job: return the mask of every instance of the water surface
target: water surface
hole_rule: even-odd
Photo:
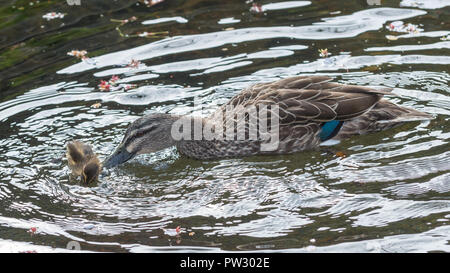
[[[150,7],[135,1],[82,1],[82,6],[68,6],[65,1],[30,5],[26,0],[2,5],[1,15],[7,20],[0,27],[0,122],[0,251],[63,251],[71,240],[79,242],[82,250],[131,252],[154,251],[208,251],[403,252],[450,251],[450,174],[450,125],[449,53],[450,13],[448,1],[316,1],[260,1],[262,13],[251,12],[252,3],[241,1],[169,1]],[[427,122],[415,122],[387,131],[349,139],[330,148],[347,154],[345,159],[320,150],[281,156],[260,156],[210,161],[197,161],[180,156],[174,148],[139,157],[103,175],[97,184],[87,187],[71,176],[64,157],[66,143],[74,138],[91,144],[104,159],[121,140],[128,124],[142,115],[157,112],[179,114],[207,115],[248,85],[292,76],[314,74],[328,75],[341,83],[394,88],[390,101],[432,114],[434,119]],[[101,80],[108,80],[114,75],[120,76],[120,84],[136,85],[127,91],[120,89],[104,92],[98,89]],[[134,37],[137,33],[169,31],[167,37],[150,38]],[[66,54],[73,49],[86,50],[89,59],[82,61]],[[417,31],[399,32],[390,30],[391,25],[413,24]],[[41,17],[51,11],[66,13],[65,17],[48,21]],[[137,20],[120,26],[121,35],[115,28],[121,24],[110,19],[125,19],[136,15]],[[320,58],[318,50],[327,48],[331,56]],[[141,62],[137,67],[126,67],[133,59]],[[202,103],[203,109],[194,106],[194,101]],[[174,229],[179,226],[182,232],[177,235]],[[33,235],[28,231],[34,227],[37,232]]]

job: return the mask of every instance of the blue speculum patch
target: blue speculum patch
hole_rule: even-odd
[[[343,123],[343,121],[334,120],[322,124],[321,131],[319,135],[320,139],[323,141],[325,141],[332,138],[337,135],[337,134],[341,128]]]

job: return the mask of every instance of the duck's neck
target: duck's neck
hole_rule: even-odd
[[[169,119],[171,123],[170,130],[168,133],[172,142],[172,145],[176,145],[179,141],[199,140],[203,140],[203,129],[206,123],[205,119],[201,117],[191,116],[187,115],[183,116],[177,115],[170,115]]]

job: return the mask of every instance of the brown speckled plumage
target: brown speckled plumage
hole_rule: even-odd
[[[259,137],[252,140],[248,140],[250,122],[245,122],[245,140],[228,140],[222,139],[204,140],[173,140],[170,136],[170,127],[179,117],[171,115],[158,114],[150,115],[141,118],[130,126],[124,139],[116,152],[126,150],[131,156],[125,161],[144,150],[149,153],[171,146],[176,145],[180,153],[196,159],[209,159],[260,154],[277,154],[292,153],[317,147],[321,141],[319,134],[324,123],[335,120],[344,122],[341,129],[334,138],[342,139],[355,135],[364,134],[390,128],[410,120],[418,120],[429,119],[430,115],[394,104],[382,98],[390,92],[391,88],[377,89],[359,86],[332,83],[330,78],[326,76],[299,76],[268,83],[259,83],[245,89],[230,99],[228,103],[222,106],[211,116],[204,118],[198,118],[202,124],[215,128],[230,123],[234,124],[234,133],[241,118],[248,119],[248,115],[240,115],[241,108],[252,107],[258,110],[262,107],[279,106],[279,144],[277,149],[273,151],[261,151],[260,146],[269,140]],[[147,134],[138,139],[126,135],[137,135],[141,127],[145,127]],[[132,143],[133,149],[128,149],[126,143]],[[157,144],[153,145],[151,140],[157,138]],[[270,113],[265,119],[270,123]],[[150,126],[157,128],[158,134]],[[165,135],[161,144],[161,134]],[[124,162],[116,162],[111,167]]]

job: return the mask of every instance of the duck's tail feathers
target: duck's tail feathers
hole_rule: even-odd
[[[377,122],[378,124],[395,123],[401,123],[417,121],[422,121],[429,120],[433,119],[433,116],[427,113],[419,111],[415,109],[407,107],[399,106],[390,102],[385,100],[381,100],[377,106],[375,107],[379,114],[384,113],[386,117],[380,118]]]
[[[393,88],[378,88],[380,89],[376,88],[378,89],[374,89],[374,93],[379,93],[377,94],[385,95],[396,96],[396,94],[392,93]]]
[[[403,116],[399,116],[393,119],[387,120],[382,120],[378,121],[379,124],[388,123],[401,123],[410,122],[421,121],[425,121],[433,119],[433,116],[429,114],[421,112],[414,110],[417,113],[405,115]]]

